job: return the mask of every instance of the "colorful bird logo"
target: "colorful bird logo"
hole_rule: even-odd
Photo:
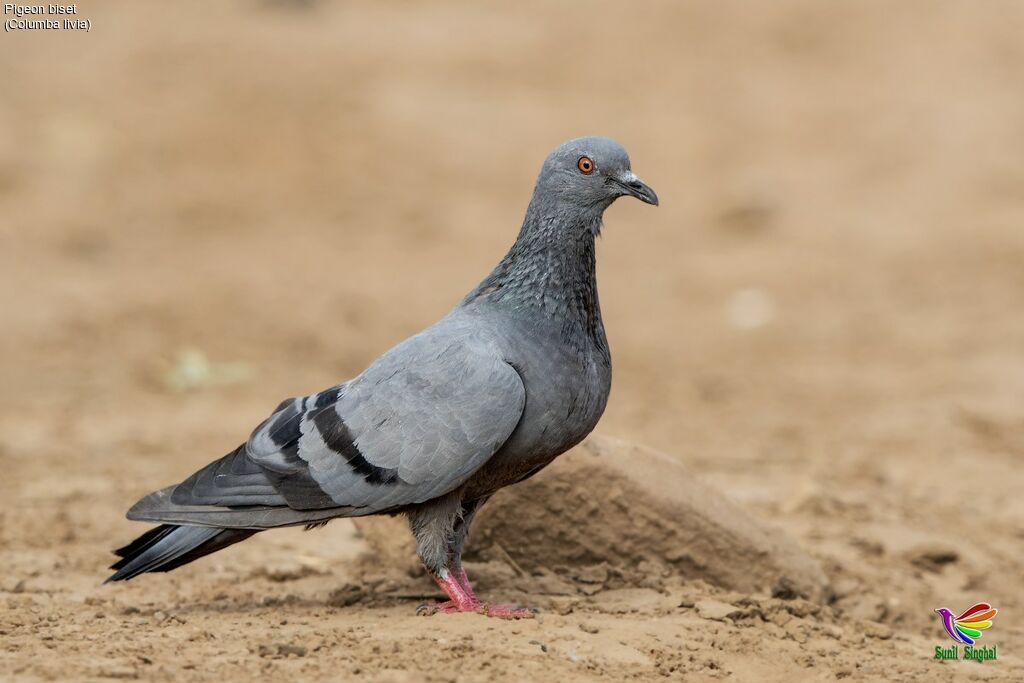
[[[974,605],[955,618],[948,608],[939,608],[935,610],[940,616],[947,633],[955,642],[973,646],[975,639],[982,637],[982,632],[992,626],[992,619],[998,611],[989,604],[981,602]]]

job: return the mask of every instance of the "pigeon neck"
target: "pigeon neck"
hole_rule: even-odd
[[[517,239],[503,259],[489,276],[464,300],[464,304],[479,300],[529,314],[539,314],[562,323],[565,335],[585,333],[595,341],[599,348],[607,348],[601,317],[596,284],[595,239],[601,228],[601,217],[563,211],[538,212],[531,206]]]

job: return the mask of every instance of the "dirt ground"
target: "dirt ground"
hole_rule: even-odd
[[[237,0],[223,3],[91,2],[78,5],[92,31],[14,32],[0,36],[0,620],[0,680],[58,680],[656,680],[1021,680],[1024,676],[1024,314],[1024,5],[1013,2],[696,2],[344,3]],[[144,528],[122,517],[130,503],[232,449],[282,398],[318,390],[355,374],[384,349],[440,317],[493,266],[513,239],[543,155],[563,139],[592,132],[615,136],[632,152],[634,169],[660,193],[660,209],[624,200],[609,210],[598,256],[601,297],[616,370],[612,398],[598,430],[670,454],[760,521],[789,535],[822,566],[831,588],[824,602],[725,588],[700,572],[635,566],[616,580],[601,565],[544,567],[545,551],[502,542],[505,555],[480,557],[470,565],[486,598],[540,607],[537,620],[504,623],[474,615],[416,617],[416,607],[437,592],[404,562],[373,556],[351,522],[265,534],[170,574],[103,586],[110,553]],[[980,644],[998,646],[997,661],[936,662],[934,647],[948,643],[933,609],[961,610],[981,600],[1001,610]],[[625,512],[614,528],[629,536],[633,520]]]

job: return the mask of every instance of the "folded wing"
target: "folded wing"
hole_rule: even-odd
[[[173,487],[147,496],[129,512],[129,518],[241,528],[254,528],[314,522],[336,516],[355,516],[393,510],[435,498],[458,487],[502,446],[518,424],[525,402],[525,390],[517,372],[495,349],[466,330],[445,330],[440,334],[431,330],[411,338],[384,355],[357,379],[310,396],[286,400],[254,431],[247,443]]]

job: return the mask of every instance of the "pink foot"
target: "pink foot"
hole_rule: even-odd
[[[434,576],[434,580],[450,599],[433,605],[422,604],[417,610],[418,615],[429,616],[439,613],[448,614],[468,612],[480,613],[491,617],[507,619],[533,618],[536,613],[532,610],[511,605],[489,605],[481,602],[474,594],[465,572],[461,566],[442,577]]]
[[[446,601],[432,605],[421,605],[417,610],[417,614],[428,616],[438,613],[449,614],[463,612],[477,612],[482,610],[483,606],[473,593],[471,588],[464,587],[457,578],[458,572],[445,572],[443,576],[431,576],[437,584],[450,599]]]

